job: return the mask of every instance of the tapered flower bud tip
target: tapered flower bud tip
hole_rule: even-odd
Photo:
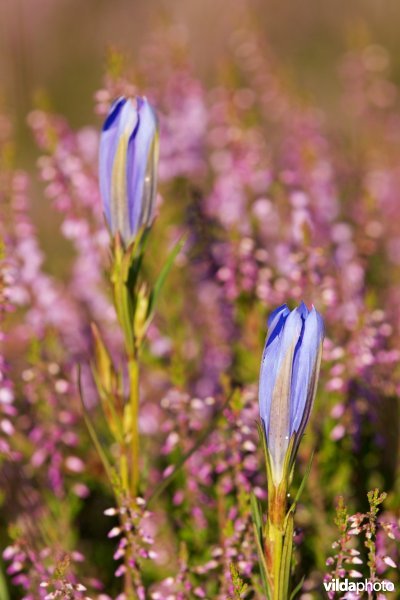
[[[279,483],[284,475],[284,464],[291,465],[295,457],[300,439],[307,424],[315,396],[320,366],[324,328],[323,321],[315,306],[310,310],[302,303],[291,312],[285,304],[274,311],[268,320],[269,327],[261,365],[259,389],[259,403],[261,419],[263,423],[272,470],[275,483]],[[292,454],[287,462],[287,454],[289,446]]]
[[[114,102],[104,123],[100,141],[99,158],[99,171],[100,187],[106,219],[112,235],[119,233],[125,244],[129,244],[135,237],[141,227],[150,225],[153,215],[153,211],[156,194],[158,154],[158,126],[156,114],[146,98],[129,99],[122,97]]]

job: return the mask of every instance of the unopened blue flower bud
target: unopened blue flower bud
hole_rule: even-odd
[[[315,397],[320,368],[324,330],[323,319],[313,306],[311,312],[303,303],[291,312],[285,304],[274,311],[268,321],[268,332],[261,365],[259,389],[259,402],[260,414],[264,429],[274,485],[278,485],[285,475],[284,470],[285,463],[292,464],[297,451],[299,442],[307,424]],[[289,446],[291,455],[287,457]]]
[[[153,215],[153,211],[156,194],[158,154],[158,130],[157,119],[154,111],[146,98],[137,98],[133,100],[121,97],[112,106],[104,123],[100,141],[99,164],[100,189],[104,206],[105,215],[112,234],[119,232],[123,241],[128,244],[134,239],[141,227],[150,225]]]

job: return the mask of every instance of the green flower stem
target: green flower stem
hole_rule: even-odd
[[[124,558],[125,569],[124,580],[124,593],[127,600],[138,600],[138,596],[135,590],[135,588],[130,567],[130,561],[132,557],[131,551],[126,551]],[[126,517],[122,517],[122,524],[125,525],[126,523]]]
[[[272,554],[273,566],[272,564],[273,586],[273,600],[283,600],[280,595],[280,586],[279,586],[282,558],[283,536],[282,532],[277,528],[272,525],[270,528],[270,540],[271,540],[273,549]]]
[[[287,500],[286,502],[287,489],[286,482],[284,480],[277,486],[271,484],[268,502],[268,518],[266,536],[266,562],[269,573],[269,580],[272,585],[272,600],[288,600],[292,547],[292,527],[287,525],[292,523],[292,519],[287,519]]]
[[[129,462],[128,455],[129,449],[125,444],[121,449],[121,453],[119,461],[119,468],[121,480],[121,485],[123,489],[127,490],[129,487],[129,466],[128,468]]]
[[[121,482],[124,489],[130,492],[133,498],[137,496],[139,481],[139,433],[138,429],[139,391],[138,342],[136,335],[136,312],[138,304],[139,292],[130,281],[130,273],[134,264],[134,248],[125,249],[118,234],[114,239],[113,254],[113,264],[110,276],[113,287],[115,309],[124,337],[125,348],[128,362],[129,396],[125,433],[127,443],[121,448],[120,467]]]
[[[130,485],[132,498],[136,498],[138,493],[139,477],[139,365],[137,356],[129,358],[128,368],[129,372],[130,396],[131,428],[130,434],[131,436],[131,478]]]
[[[127,566],[127,570],[125,574],[124,588],[124,592],[127,599],[128,600],[137,600],[137,596],[134,590],[132,579],[129,570],[129,566]],[[128,556],[126,556],[125,559],[125,563],[129,562],[128,561]]]

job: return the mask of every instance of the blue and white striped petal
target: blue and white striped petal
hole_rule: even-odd
[[[130,243],[143,225],[149,225],[151,222],[156,194],[158,154],[158,125],[154,110],[145,98],[138,98],[134,101],[121,97],[113,104],[104,124],[100,142],[99,163],[100,190],[103,199],[105,215],[112,234],[119,233],[126,244]]]
[[[314,307],[310,312],[305,304],[302,304],[291,312],[285,304],[273,312],[268,320],[269,327],[261,365],[259,388],[259,401],[260,415],[264,429],[274,482],[277,486],[284,476],[284,466],[291,438],[295,435],[293,449],[294,455],[298,447],[298,443],[308,421],[315,395],[321,359],[322,344],[324,332],[322,319]]]

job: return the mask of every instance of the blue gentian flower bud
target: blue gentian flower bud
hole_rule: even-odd
[[[275,310],[270,316],[268,322],[268,332],[261,365],[259,391],[259,400],[260,414],[264,429],[274,485],[279,485],[285,475],[285,465],[291,466],[297,452],[299,442],[307,424],[315,397],[320,367],[324,330],[323,319],[313,306],[311,312],[303,303],[291,312],[285,304]],[[290,456],[287,455],[290,447]]]
[[[122,97],[114,102],[104,123],[100,141],[99,166],[100,189],[103,201],[106,218],[112,234],[119,233],[126,246],[133,240],[142,226],[147,226],[151,223],[156,193],[158,154],[158,128],[156,114],[145,97],[133,100]]]

